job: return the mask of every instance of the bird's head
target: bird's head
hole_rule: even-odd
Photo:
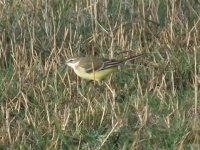
[[[80,60],[79,58],[71,58],[67,60],[65,64],[72,68],[74,68],[79,64]]]

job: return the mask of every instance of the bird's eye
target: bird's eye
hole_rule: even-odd
[[[69,58],[67,62],[72,62],[76,60],[75,58],[70,58],[70,60]]]

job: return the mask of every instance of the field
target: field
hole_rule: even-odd
[[[96,150],[161,149],[165,150],[178,149],[200,149],[200,92],[199,88],[200,82],[200,2],[196,0],[192,1],[184,0],[180,1],[166,0],[121,0],[117,1],[105,0],[22,0],[1,0],[0,5],[0,149],[67,149]],[[150,53],[138,58],[124,66],[120,67],[118,71],[100,83],[85,80],[78,78],[71,68],[66,67],[65,63],[68,58],[79,56],[95,56],[109,58],[122,59],[143,53]]]

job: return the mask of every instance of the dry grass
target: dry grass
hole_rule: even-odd
[[[85,0],[77,1],[52,0],[46,1],[37,1],[26,0],[22,1],[17,0],[0,2],[0,106],[0,149],[19,149],[193,149],[198,149],[200,141],[200,109],[199,105],[200,61],[200,39],[199,35],[200,27],[200,4],[197,0],[193,2],[185,1],[165,1],[161,0],[151,1],[125,1],[121,0],[117,2],[107,0],[101,1],[89,1]],[[123,68],[120,72],[115,74],[100,85],[78,79],[71,69],[64,69],[63,63],[68,57],[86,55],[96,55],[100,57],[115,58],[121,58],[141,53],[149,51],[152,55],[137,59],[134,64]]]

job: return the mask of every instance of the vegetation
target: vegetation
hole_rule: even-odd
[[[79,0],[23,0],[10,0],[0,2],[0,115],[0,149],[109,149],[200,149],[200,102],[199,98],[200,70],[200,1],[173,1],[157,0],[153,1],[147,0],[123,0],[115,1],[107,0],[101,1]],[[79,79],[71,69],[65,67],[64,62],[72,56],[83,56],[92,55],[103,57],[119,59],[146,52],[152,54],[136,59],[133,63],[122,68],[110,78],[99,84]]]

